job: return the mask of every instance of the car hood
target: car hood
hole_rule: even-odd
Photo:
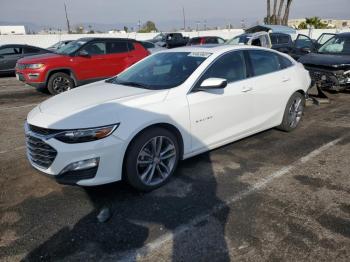
[[[64,57],[69,57],[67,56],[66,56],[54,53],[47,53],[45,54],[35,55],[23,58],[18,61],[20,63],[26,63],[24,64],[33,63],[44,63],[51,60]]]
[[[113,124],[119,122],[119,116],[124,109],[132,107],[137,108],[141,108],[153,103],[157,103],[164,100],[169,90],[150,90],[127,86],[108,83],[101,81],[88,85],[79,87],[72,90],[53,97],[43,102],[29,113],[27,120],[30,124],[41,127],[56,129],[65,129],[86,128]]]
[[[350,55],[337,55],[327,54],[314,53],[303,56],[298,61],[305,65],[329,67],[340,69],[346,67],[350,67]]]

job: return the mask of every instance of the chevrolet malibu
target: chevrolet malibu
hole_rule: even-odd
[[[142,60],[115,77],[71,90],[49,99],[39,105],[29,113],[25,127],[28,158],[33,167],[53,177],[60,183],[87,186],[99,185],[125,179],[135,188],[145,191],[153,190],[167,182],[174,172],[179,161],[232,142],[270,128],[276,127],[285,131],[291,131],[297,127],[302,117],[305,103],[305,96],[311,81],[308,73],[302,65],[286,55],[273,50],[256,47],[242,46],[207,46],[205,47],[185,47],[160,52]]]

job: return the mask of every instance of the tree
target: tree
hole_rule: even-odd
[[[311,26],[316,29],[324,29],[328,27],[328,24],[322,22],[320,18],[315,16],[315,17],[306,18],[306,19],[305,23],[310,26]]]
[[[288,25],[288,22],[291,4],[292,4],[293,0],[286,0],[288,1],[282,0],[274,0],[272,15],[271,12],[271,0],[267,0],[267,15],[264,20],[266,24],[277,24]],[[284,13],[282,18],[282,13],[284,7]]]
[[[290,11],[290,7],[292,3],[293,0],[287,0],[287,7],[286,5],[284,16],[282,22],[283,25],[288,25],[289,15]]]
[[[266,24],[270,24],[271,22],[271,4],[270,0],[267,0],[267,15],[265,20]]]
[[[154,22],[152,21],[147,21],[141,28],[138,32],[141,33],[147,33],[151,32],[158,31]]]
[[[302,22],[298,25],[298,29],[302,30],[303,29],[307,29],[307,23],[306,22]]]
[[[124,30],[127,34],[128,30],[128,27],[126,26],[124,26]]]
[[[282,11],[284,3],[284,0],[280,0],[279,8],[278,11],[276,20],[276,24],[281,24],[282,20],[281,19]]]

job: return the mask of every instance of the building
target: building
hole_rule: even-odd
[[[25,26],[4,26],[0,25],[0,35],[25,35],[26,33]]]
[[[343,19],[321,19],[322,22],[328,25],[328,28],[335,28],[339,29],[344,28],[350,28],[350,20]],[[289,19],[288,24],[290,27],[297,28],[300,24],[301,23],[306,21],[305,17],[304,19]]]

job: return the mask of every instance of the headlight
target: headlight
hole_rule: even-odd
[[[26,68],[31,69],[39,69],[43,67],[45,65],[41,63],[37,63],[39,64],[28,64],[27,63]]]
[[[101,139],[106,137],[113,133],[117,128],[120,124],[117,124],[113,125],[94,128],[84,129],[70,130],[64,131],[59,133],[54,136],[56,139],[65,143],[80,143],[93,141]]]

